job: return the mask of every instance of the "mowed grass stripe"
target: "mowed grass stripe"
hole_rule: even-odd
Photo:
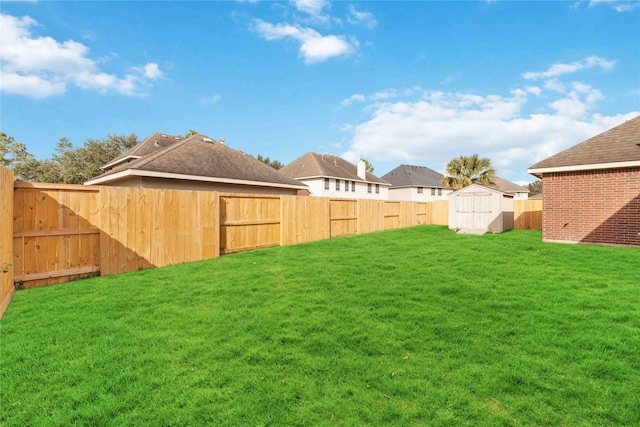
[[[1,420],[4,425],[437,425],[634,425],[640,421],[640,255],[637,249],[543,244],[538,231],[514,231],[498,235],[464,236],[433,225],[236,254],[206,261],[17,292],[0,325]]]

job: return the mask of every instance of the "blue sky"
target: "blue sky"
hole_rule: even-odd
[[[379,177],[400,164],[423,165],[442,172],[450,158],[476,153],[490,158],[502,177],[523,184],[536,179],[525,171],[534,163],[640,114],[640,1],[531,2],[507,1],[473,2],[366,2],[302,0],[298,1],[154,2],[84,2],[26,1],[1,3],[0,48],[1,72],[0,129],[23,143],[39,158],[50,157],[58,140],[65,137],[77,145],[112,134],[137,134],[140,141],[154,132],[183,135],[191,128],[252,155],[263,154],[286,164],[309,151],[338,154],[354,162],[361,156],[371,161]]]

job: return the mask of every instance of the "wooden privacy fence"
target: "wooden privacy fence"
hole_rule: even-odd
[[[514,203],[514,229],[529,229],[542,230],[542,200],[516,200]]]
[[[8,272],[2,274],[2,307],[6,307],[14,288],[41,286],[99,274],[107,275],[216,257],[220,255],[259,248],[299,243],[425,224],[448,225],[448,201],[414,202],[320,198],[304,196],[255,195],[192,191],[29,183],[14,183],[12,173],[2,167],[0,194],[2,205],[0,266],[12,264]],[[540,205],[535,201],[516,201],[516,228],[536,228]]]
[[[422,224],[447,224],[447,203],[388,202],[371,200],[335,199],[295,196],[258,195],[174,190],[29,183],[14,183],[12,177],[2,182],[10,182],[13,195],[13,215],[3,214],[3,218],[13,218],[6,228],[12,241],[13,283],[20,289],[58,283],[99,274],[107,275],[211,258],[226,254],[259,248],[300,243],[360,233],[365,233]]]

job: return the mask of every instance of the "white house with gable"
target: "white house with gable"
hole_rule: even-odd
[[[366,163],[361,159],[357,166],[338,156],[309,152],[283,167],[278,171],[307,185],[312,196],[324,197],[362,199],[388,200],[388,192],[391,185],[382,179],[366,171]]]

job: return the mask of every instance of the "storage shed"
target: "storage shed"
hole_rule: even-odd
[[[514,229],[514,195],[496,189],[477,184],[473,184],[449,194],[449,229],[455,230],[462,233],[481,234],[488,232],[497,233]]]

